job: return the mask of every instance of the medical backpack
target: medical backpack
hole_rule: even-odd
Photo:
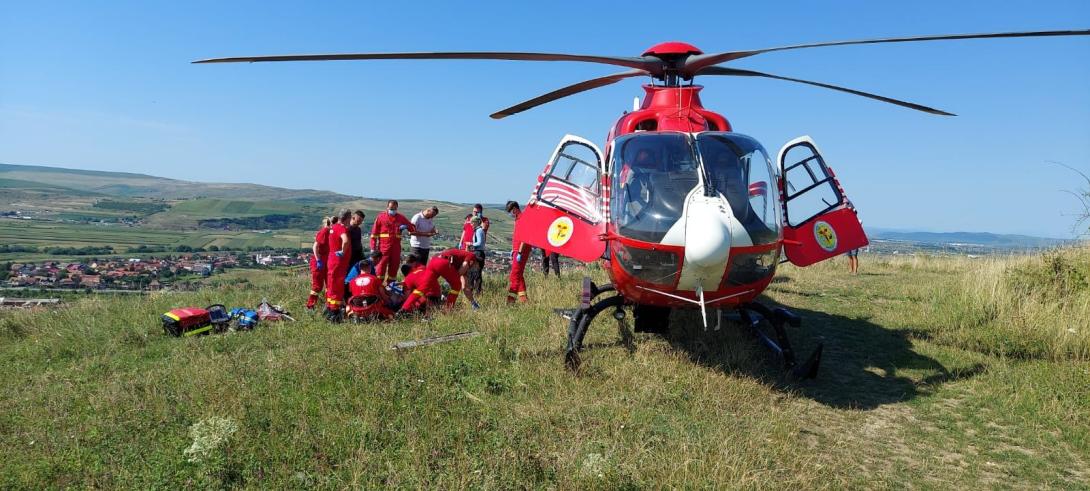
[[[230,319],[225,307],[219,303],[205,308],[189,307],[173,309],[165,313],[161,316],[164,330],[167,334],[176,337],[210,334],[213,330],[219,331],[225,328]]]

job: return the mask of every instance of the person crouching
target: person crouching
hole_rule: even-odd
[[[390,299],[385,287],[378,277],[366,271],[362,271],[348,283],[351,296],[347,302],[348,318],[356,322],[375,320],[387,320],[393,318],[394,312],[388,306]]]
[[[428,274],[424,260],[415,254],[409,254],[401,268],[404,277],[403,288],[405,300],[400,309],[400,314],[409,314],[418,312],[425,313],[429,307],[438,305],[442,302],[440,286],[436,277]]]
[[[437,283],[439,278],[444,278],[450,289],[447,294],[444,304],[446,308],[453,308],[460,293],[464,293],[474,310],[479,309],[479,304],[476,300],[472,289],[467,288],[469,283],[466,273],[476,266],[476,256],[471,252],[452,248],[444,251],[429,260],[426,267],[426,275]]]

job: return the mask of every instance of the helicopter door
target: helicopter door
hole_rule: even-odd
[[[528,204],[516,224],[514,234],[517,241],[521,242],[582,261],[589,262],[601,257],[605,249],[605,243],[600,236],[605,233],[605,222],[601,204],[601,194],[602,154],[594,144],[577,136],[565,135],[557,147],[541,175]]]
[[[812,139],[806,135],[788,142],[779,152],[781,194],[785,213],[784,243],[783,248],[788,261],[798,266],[807,266],[867,245],[868,241],[855,211],[832,171],[826,164]]]

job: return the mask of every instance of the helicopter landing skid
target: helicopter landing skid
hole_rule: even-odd
[[[613,285],[607,284],[600,287],[594,284],[589,277],[584,277],[580,306],[570,317],[567,342],[565,350],[565,364],[571,371],[578,372],[581,362],[579,353],[582,349],[583,340],[590,325],[598,314],[610,308],[614,308],[613,318],[617,319],[619,330],[625,330],[624,324],[625,314],[623,309],[624,299],[620,294],[595,302],[595,298],[604,293],[615,291]]]
[[[742,322],[750,327],[760,340],[783,360],[784,366],[792,376],[801,379],[811,379],[816,377],[823,350],[823,343],[819,344],[809,357],[801,364],[797,363],[794,352],[787,336],[785,325],[796,327],[801,326],[801,318],[787,309],[781,308],[771,309],[759,303],[747,303],[738,308]],[[581,300],[579,308],[565,316],[570,319],[565,354],[565,364],[571,370],[577,373],[581,365],[581,359],[579,353],[583,347],[583,341],[589,327],[597,316],[610,308],[614,309],[613,316],[618,323],[618,329],[623,338],[628,333],[625,324],[624,298],[619,294],[594,302],[595,298],[605,293],[616,291],[612,285],[597,286],[588,278],[584,278]],[[773,337],[765,333],[760,326],[762,320],[767,320],[771,326]]]
[[[804,363],[798,364],[785,330],[785,324],[798,328],[801,324],[801,318],[789,310],[782,308],[770,309],[766,306],[755,302],[742,305],[738,309],[743,323],[751,327],[753,331],[766,346],[783,360],[784,367],[793,376],[800,379],[811,379],[816,378],[823,350],[823,343],[819,343],[817,347]],[[767,320],[772,328],[773,338],[760,328],[761,320]]]

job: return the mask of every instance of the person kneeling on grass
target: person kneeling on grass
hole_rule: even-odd
[[[356,321],[379,320],[387,320],[393,318],[394,312],[389,305],[391,301],[390,296],[382,282],[374,275],[367,272],[361,272],[349,282],[350,297],[347,303],[348,318]]]
[[[475,299],[473,290],[467,287],[469,283],[467,275],[470,270],[477,265],[476,256],[471,252],[454,248],[445,250],[428,261],[426,268],[426,273],[429,278],[437,282],[440,277],[446,281],[450,289],[445,299],[445,307],[452,308],[456,302],[459,293],[463,293],[470,302],[474,310],[479,309],[480,305]]]
[[[440,285],[434,276],[428,274],[425,264],[420,257],[415,254],[410,254],[401,269],[405,279],[402,285],[405,299],[400,308],[399,314],[426,313],[429,306],[438,306],[442,302]]]

